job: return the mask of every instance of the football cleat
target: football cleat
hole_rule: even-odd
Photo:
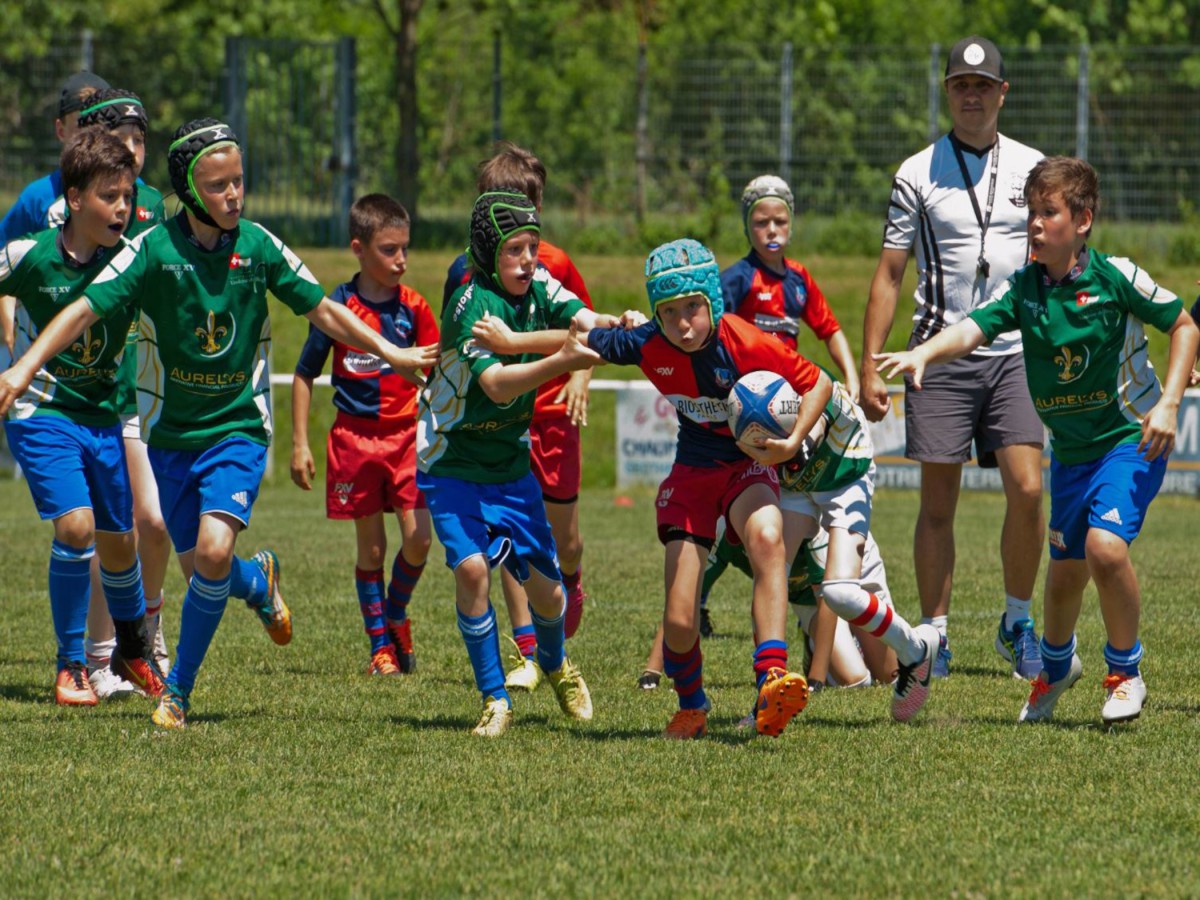
[[[1139,717],[1147,695],[1147,689],[1144,681],[1140,675],[1134,676],[1110,674],[1105,677],[1103,684],[1106,690],[1106,699],[1102,708],[1102,721],[1107,725],[1130,721]]]
[[[557,670],[547,674],[561,709],[570,717],[579,721],[590,721],[593,716],[593,709],[589,691],[579,669],[565,657],[562,666]]]
[[[152,714],[152,721],[160,727],[168,729],[185,729],[187,724],[186,720],[189,704],[187,697],[173,685],[167,684],[160,698],[159,705]]]
[[[670,740],[690,740],[704,738],[707,733],[707,715],[712,706],[707,700],[702,708],[694,709],[678,709],[662,733],[662,738]]]
[[[638,679],[638,687],[642,690],[646,691],[655,690],[659,687],[663,673],[653,670],[647,669],[642,672]]]
[[[1012,666],[1013,678],[1028,681],[1036,678],[1043,668],[1039,639],[1036,634],[1032,619],[1026,618],[1015,621],[1011,631],[1004,629],[1005,618],[1002,614],[995,641],[995,647],[1000,656]]]
[[[369,675],[376,675],[393,676],[401,674],[399,665],[394,647],[390,643],[375,652],[365,673]]]
[[[490,697],[485,699],[483,712],[479,721],[472,731],[473,735],[482,737],[493,738],[502,736],[508,729],[512,720],[512,711],[507,699]]]
[[[776,667],[771,667],[759,690],[755,713],[756,730],[760,734],[776,737],[780,735],[793,717],[805,708],[808,698],[808,685],[804,676]]]
[[[90,682],[86,668],[83,663],[73,660],[67,662],[57,673],[55,685],[55,704],[67,706],[97,706],[97,696]]]
[[[145,696],[154,697],[160,696],[164,689],[164,682],[155,665],[151,660],[143,658],[127,659],[121,655],[119,650],[114,650],[110,660],[110,668],[114,675],[130,683],[137,691]]]
[[[890,711],[894,720],[902,722],[910,721],[924,705],[928,697],[933,670],[940,647],[941,636],[934,626],[927,624],[920,624],[914,629],[914,633],[921,638],[925,646],[925,652],[918,661],[908,666],[900,662]]]
[[[1067,674],[1061,679],[1052,683],[1048,682],[1044,669],[1031,683],[1031,692],[1019,715],[1018,722],[1034,722],[1047,721],[1052,717],[1056,704],[1063,693],[1077,682],[1082,674],[1082,665],[1078,655],[1073,654]]]
[[[411,633],[411,620],[407,618],[398,624],[389,620],[387,626],[389,635],[395,650],[399,671],[403,674],[412,674],[416,668],[416,660]]]
[[[252,556],[252,561],[258,565],[267,581],[266,599],[258,606],[247,601],[247,605],[257,614],[271,639],[278,645],[287,645],[292,640],[292,619],[290,611],[283,599],[280,591],[281,567],[277,556],[272,550],[260,550]]]
[[[949,648],[947,636],[939,634],[939,645],[935,661],[934,661],[932,677],[936,679],[948,678],[950,675],[950,663],[952,659],[952,654]]]
[[[536,661],[518,654],[515,662],[507,671],[505,679],[505,687],[509,689],[522,690],[531,693],[539,687],[542,681],[542,672]]]
[[[115,699],[136,694],[138,692],[134,685],[114,674],[108,664],[104,666],[90,669],[88,673],[90,683],[98,699],[102,700]]]

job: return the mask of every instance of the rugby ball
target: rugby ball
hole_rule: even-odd
[[[790,435],[795,424],[801,397],[784,378],[773,372],[760,370],[748,373],[739,379],[728,396],[728,425],[736,441],[747,446],[762,447],[768,438],[785,439]]]

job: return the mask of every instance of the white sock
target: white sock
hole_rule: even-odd
[[[111,656],[116,647],[116,637],[106,641],[93,641],[89,636],[85,640],[85,652],[89,669],[101,669],[108,666]]]
[[[1030,618],[1031,608],[1031,599],[1026,599],[1022,600],[1006,594],[1006,609],[1004,619],[1004,629],[1011,632],[1012,624],[1022,619]]]
[[[926,652],[924,642],[901,615],[874,595],[863,589],[858,581],[827,581],[822,586],[825,601],[839,616],[881,640],[895,651],[900,662],[906,665],[912,665],[921,659]]]
[[[947,637],[948,616],[935,616],[931,617],[925,616],[920,620],[920,624],[928,624],[933,626],[941,636]]]

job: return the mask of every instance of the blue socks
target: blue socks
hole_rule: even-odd
[[[244,600],[252,606],[260,606],[266,601],[269,585],[261,567],[252,561],[233,556],[229,581],[228,595]]]
[[[190,582],[182,606],[180,624],[180,636],[175,663],[168,678],[168,683],[186,696],[192,690],[198,670],[212,641],[225,609],[230,592],[231,577],[217,581],[207,579],[195,572]]]
[[[102,585],[111,618],[115,621],[137,621],[145,616],[146,608],[141,573],[140,562],[135,560],[134,565],[125,571],[115,572],[108,570],[101,566],[100,573]]]
[[[373,654],[383,649],[391,643],[383,616],[383,606],[384,590],[382,569],[368,571],[356,567],[355,578],[357,594],[365,631],[370,641]]]
[[[511,700],[504,686],[505,677],[501,663],[497,628],[494,610],[489,603],[487,613],[478,617],[467,616],[456,608],[458,626],[463,638],[473,670],[477,688],[485,700],[489,697],[506,700],[511,708]]]
[[[538,663],[544,672],[548,673],[561,669],[565,655],[564,645],[565,639],[565,602],[564,607],[554,619],[543,619],[530,604],[529,608],[537,644],[536,654]]]
[[[1046,673],[1048,682],[1052,684],[1066,677],[1070,669],[1071,660],[1076,650],[1076,639],[1074,633],[1070,640],[1064,645],[1051,645],[1044,636],[1041,641],[1041,650],[1043,661],[1043,668]]]
[[[1109,669],[1110,674],[1132,677],[1140,676],[1140,663],[1144,654],[1143,647],[1138,639],[1133,646],[1128,650],[1119,650],[1113,647],[1111,643],[1107,643],[1104,650],[1104,657]]]
[[[674,682],[674,688],[677,693],[680,709],[701,709],[707,707],[708,701],[703,688],[702,657],[699,637],[689,650],[682,653],[675,652],[667,644],[664,636],[663,644],[664,674]]]
[[[49,567],[49,591],[51,611],[57,640],[57,651],[60,664],[70,661],[85,663],[84,637],[90,593],[89,565],[94,553],[94,544],[84,548],[73,548],[54,539],[52,546]]]

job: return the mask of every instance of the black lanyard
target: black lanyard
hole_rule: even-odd
[[[990,274],[990,265],[985,255],[985,240],[993,209],[998,171],[999,147],[998,134],[991,151],[990,177],[986,210],[982,213],[975,193],[974,186],[963,155],[957,141],[952,138],[951,143],[967,190],[970,198],[976,220],[980,227],[980,251],[977,263],[977,273],[987,280]]]

